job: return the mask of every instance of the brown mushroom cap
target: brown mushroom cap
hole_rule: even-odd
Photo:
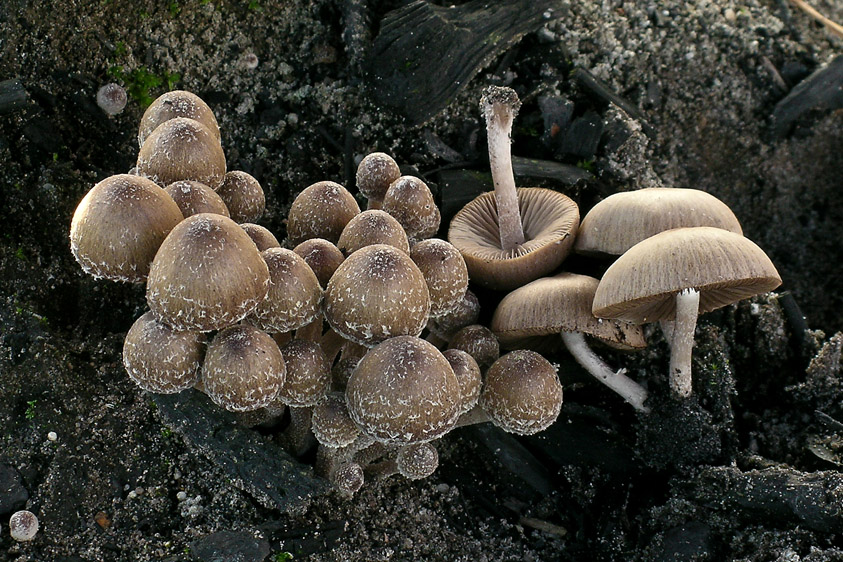
[[[225,203],[230,213],[232,219],[239,223],[255,222],[263,215],[265,208],[265,194],[259,182],[252,176],[245,172],[236,170],[225,173],[222,183],[217,189],[217,193]]]
[[[176,332],[164,324],[157,321],[152,313],[148,311],[136,320],[125,337],[123,349],[123,364],[130,378],[143,389],[152,392],[165,394],[176,393],[194,386],[198,379],[207,337],[202,333],[186,331]]]
[[[94,276],[117,281],[139,282],[145,280],[156,252],[167,235],[183,218],[178,206],[165,191],[149,179],[126,174],[120,174],[106,178],[95,185],[80,202],[73,215],[70,232],[71,251],[85,272]]]
[[[440,225],[441,215],[428,186],[419,178],[412,176],[401,176],[390,185],[383,198],[382,208],[396,219],[403,226],[408,238],[412,241],[426,239],[436,234]]]
[[[618,321],[598,319],[592,313],[592,304],[599,280],[589,276],[564,272],[551,277],[540,278],[511,292],[502,299],[494,313],[490,326],[504,349],[527,348],[539,351],[560,348],[561,342],[558,336],[559,332],[580,332],[597,338],[607,343],[621,346],[628,349],[645,348],[646,344],[641,328],[637,325]]]
[[[286,371],[283,357],[278,347],[269,335],[252,326],[241,324],[226,328],[218,332],[209,344],[202,370],[202,380],[205,391],[214,403],[230,411],[237,412],[248,411],[269,406],[276,398],[284,382]]]
[[[480,404],[493,423],[505,431],[522,435],[530,435],[546,429],[555,421],[561,409],[562,401],[562,388],[553,365],[536,352],[528,350],[516,350],[502,356],[486,371],[486,378],[480,399]]]
[[[472,281],[486,287],[498,290],[509,290],[527,283],[552,271],[566,258],[573,244],[579,223],[579,211],[575,202],[563,194],[545,188],[518,188],[517,191],[523,229],[526,241],[511,251],[503,251],[500,246],[497,212],[494,192],[484,193],[473,200],[457,213],[450,224],[448,239],[463,255]]]
[[[754,243],[739,234],[713,227],[691,227],[665,231],[648,238],[633,246],[610,266],[599,283],[594,299],[593,314],[603,318],[615,318],[635,323],[653,322],[673,318],[675,311],[675,295],[682,290],[692,288],[700,292],[699,313],[708,312],[760,293],[771,291],[781,284],[781,278],[767,255]]]
[[[141,147],[138,155],[137,164],[138,174],[149,178],[163,186],[181,180],[194,180],[205,184],[214,189],[218,188],[222,182],[226,171],[226,160],[219,141],[208,128],[199,122],[192,119],[179,117],[164,122],[152,132]]]
[[[435,318],[450,312],[459,306],[468,288],[469,277],[465,262],[459,251],[450,243],[441,239],[431,238],[415,243],[410,252],[411,258],[421,271],[426,281],[431,301],[431,307],[430,316]]]
[[[370,350],[360,361],[350,378],[346,390],[346,397],[350,416],[364,432],[384,443],[405,444],[429,441],[442,436],[453,428],[460,413],[459,384],[448,361],[433,345],[417,337],[401,336],[386,340]]]
[[[285,362],[286,370],[285,381],[278,395],[278,399],[286,405],[299,407],[313,406],[324,398],[330,387],[331,381],[331,365],[318,343],[306,340],[296,339],[287,343],[280,349]]]
[[[269,285],[269,271],[256,246],[242,228],[227,217],[208,213],[202,213],[186,218],[176,226],[162,244],[151,265],[146,294],[148,304],[158,319],[178,330],[210,331],[234,324],[252,312],[266,296]]]
[[[401,176],[399,166],[391,156],[382,152],[374,152],[365,156],[358,166],[356,174],[356,182],[358,189],[369,201],[369,209],[379,208],[391,183]]]
[[[146,109],[140,121],[138,137],[138,145],[142,146],[149,135],[161,124],[173,118],[181,117],[193,119],[200,122],[214,135],[218,143],[221,137],[218,124],[212,110],[203,100],[193,93],[182,90],[174,90],[161,95]]]
[[[270,248],[276,248],[281,247],[281,245],[273,233],[267,228],[257,224],[251,223],[241,223],[240,227],[246,232],[256,245],[259,251],[262,252]]]
[[[411,480],[417,480],[426,478],[433,474],[438,466],[438,453],[435,447],[428,442],[423,443],[413,443],[400,448],[396,456],[396,468],[401,475]]]
[[[314,408],[312,414],[312,429],[317,441],[324,446],[335,448],[344,447],[352,444],[361,432],[349,415],[346,403],[345,396],[339,393],[330,393],[318,404]]]
[[[476,361],[471,355],[464,351],[459,349],[450,349],[442,352],[443,356],[447,359],[453,370],[458,380],[460,388],[460,396],[461,414],[470,411],[478,402],[482,386],[482,374],[479,366]]]
[[[345,259],[345,257],[335,244],[322,238],[311,238],[297,245],[293,250],[304,259],[314,272],[319,280],[322,287],[325,288],[336,270]]]
[[[451,339],[455,333],[466,326],[477,323],[480,312],[480,305],[479,300],[475,293],[468,289],[463,296],[454,309],[442,315],[435,317],[431,317],[428,323],[428,329],[437,336],[447,341]]]
[[[453,335],[448,344],[448,349],[460,349],[466,352],[473,357],[480,367],[484,369],[490,365],[500,357],[500,347],[498,339],[492,331],[486,326],[479,324],[473,324],[464,327],[459,330]]]
[[[325,292],[324,314],[331,327],[344,338],[363,345],[372,346],[388,338],[401,335],[419,335],[426,324],[430,308],[430,299],[423,275],[407,254],[391,246],[377,244],[362,248],[349,256],[337,269],[331,279]]]
[[[376,244],[385,244],[393,246],[406,253],[410,251],[408,238],[402,226],[393,216],[382,210],[369,209],[351,218],[343,230],[337,242],[337,248],[346,256],[365,246]]]
[[[258,303],[248,321],[268,332],[285,332],[297,329],[308,324],[321,315],[321,306],[323,292],[318,280],[304,259],[291,250],[283,248],[269,248],[260,254],[268,267],[270,280],[268,294]]]
[[[330,181],[321,181],[307,187],[295,198],[288,213],[287,234],[292,245],[297,245],[310,238],[324,238],[336,244],[342,231],[350,220],[360,212],[359,206],[351,193],[341,185]]]
[[[190,180],[181,180],[167,185],[165,190],[174,200],[185,217],[200,213],[214,213],[229,217],[229,211],[221,197],[208,186],[199,182]]]
[[[683,227],[708,226],[743,234],[737,218],[727,205],[709,193],[700,190],[683,188],[645,188],[634,191],[616,193],[599,202],[583,217],[574,247],[576,252],[597,255],[605,254],[619,256],[638,242],[665,230]]]

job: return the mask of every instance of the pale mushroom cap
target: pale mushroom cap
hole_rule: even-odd
[[[307,187],[295,198],[288,213],[287,234],[292,245],[297,245],[310,238],[324,238],[336,244],[342,231],[351,218],[360,213],[360,209],[353,195],[341,185],[330,181],[321,181]]]
[[[435,203],[432,193],[426,183],[414,176],[401,176],[390,185],[383,199],[383,209],[395,218],[403,227],[410,241],[419,240],[431,237],[438,231],[441,220],[441,214]]]
[[[410,256],[419,268],[426,281],[431,300],[431,317],[438,317],[450,312],[459,306],[468,287],[469,279],[467,267],[463,258],[459,251],[450,243],[441,239],[431,238],[417,243],[411,249]]]
[[[407,254],[391,246],[377,244],[362,248],[349,256],[337,269],[331,279],[325,292],[324,310],[325,318],[336,332],[348,340],[368,346],[372,346],[388,338],[401,335],[419,335],[426,324],[430,308],[430,299],[423,275]]]
[[[389,244],[409,254],[410,248],[408,238],[402,226],[393,216],[382,210],[375,210],[371,209],[362,212],[352,218],[345,226],[337,242],[337,247],[346,256],[365,246],[376,244]]]
[[[251,323],[268,332],[285,332],[297,329],[308,324],[321,315],[321,307],[323,292],[316,276],[303,258],[291,250],[283,248],[269,248],[260,254],[269,269],[269,288],[265,298],[258,303],[249,319]]]
[[[269,270],[251,238],[231,219],[216,214],[202,213],[185,219],[175,227],[162,244],[152,263],[147,285],[146,296],[150,308],[159,320],[178,330],[210,331],[234,324],[252,312],[266,296],[269,285]]]
[[[208,128],[199,122],[188,118],[178,117],[164,122],[151,133],[139,150],[137,165],[138,174],[149,178],[163,186],[181,180],[191,180],[203,183],[214,189],[218,188],[222,182],[226,171],[226,160],[219,141]]]
[[[117,281],[140,282],[147,278],[151,262],[166,236],[183,218],[178,206],[164,190],[149,179],[126,174],[120,174],[105,178],[88,191],[75,210],[71,223],[70,236],[71,251],[83,270],[91,275]]]
[[[177,332],[155,319],[154,315],[148,311],[136,320],[125,337],[123,349],[123,364],[130,378],[143,389],[151,392],[168,394],[180,392],[194,386],[198,379],[206,343],[206,336],[200,332],[182,331]]]
[[[510,251],[503,251],[500,246],[500,237],[494,192],[484,193],[469,203],[455,215],[450,225],[448,239],[463,255],[472,281],[486,287],[498,290],[508,290],[525,284],[554,270],[569,255],[579,224],[579,211],[575,202],[563,194],[545,188],[518,188],[517,193],[526,242]]]
[[[218,124],[210,107],[198,96],[190,92],[182,90],[174,90],[161,95],[146,109],[140,121],[138,137],[138,145],[142,146],[147,138],[159,125],[168,120],[179,117],[189,118],[201,122],[214,136],[219,141],[221,137]]]
[[[256,245],[259,251],[262,252],[267,249],[281,247],[280,243],[272,232],[267,228],[257,224],[246,222],[248,223],[241,223],[240,227],[246,232]]]
[[[562,401],[562,387],[557,376],[555,367],[539,354],[529,350],[516,350],[502,356],[486,371],[486,379],[480,399],[480,405],[495,425],[508,432],[523,435],[530,435],[546,429],[555,421],[561,409]]]
[[[319,280],[322,287],[325,288],[336,270],[346,257],[343,254],[334,243],[322,238],[312,238],[302,242],[292,250],[301,256],[314,272]]]
[[[346,403],[345,396],[339,393],[330,393],[321,402],[314,407],[312,414],[312,429],[315,436],[321,445],[336,448],[351,445],[360,434],[360,430],[349,415]]]
[[[438,438],[454,428],[460,412],[460,394],[459,384],[448,361],[433,345],[419,338],[408,336],[399,336],[385,341],[373,348],[361,359],[349,380],[346,393],[349,414],[362,431],[382,442],[390,444],[420,443]]]
[[[368,199],[378,202],[382,201],[390,184],[401,176],[399,166],[391,156],[382,152],[374,152],[365,156],[358,166],[356,174],[356,182],[358,190]]]
[[[221,184],[216,191],[229,209],[232,219],[239,223],[255,222],[263,215],[265,208],[265,194],[258,180],[244,171],[234,170],[226,173]]]
[[[634,191],[616,193],[599,202],[583,217],[574,247],[577,253],[620,255],[637,243],[662,231],[683,227],[707,226],[724,229],[742,235],[742,230],[737,218],[727,205],[709,193],[700,190],[684,188],[645,188]]]
[[[296,339],[284,345],[281,349],[286,368],[286,374],[285,381],[278,395],[278,399],[287,405],[300,407],[313,406],[323,399],[330,388],[331,380],[331,365],[318,343],[306,340]]]
[[[633,349],[647,346],[640,326],[615,320],[598,319],[592,313],[592,304],[599,280],[589,276],[563,272],[551,277],[540,278],[514,290],[503,298],[495,311],[490,326],[504,349],[527,348],[539,351],[547,349],[558,349],[563,346],[558,334],[562,332],[580,332],[598,338],[607,343]]]
[[[202,183],[190,180],[181,180],[167,185],[165,190],[173,199],[185,217],[201,213],[214,213],[229,217],[229,211],[224,201],[214,190]]]
[[[9,520],[9,529],[11,538],[16,541],[21,542],[27,542],[34,539],[39,529],[39,522],[37,516],[29,510],[21,510],[12,514]]]
[[[205,391],[214,403],[230,411],[237,412],[249,411],[268,406],[275,400],[284,382],[286,371],[283,357],[277,345],[269,335],[249,325],[242,324],[225,328],[216,334],[209,345],[202,371],[202,380]]]
[[[616,318],[636,323],[654,322],[665,319],[672,319],[675,313],[675,294],[685,289],[697,289],[700,293],[699,313],[704,313],[755,295],[773,290],[781,284],[781,278],[767,255],[752,241],[736,233],[712,227],[690,227],[670,230],[657,234],[638,243],[617,259],[607,270],[599,284],[594,298],[593,311],[597,317]]]

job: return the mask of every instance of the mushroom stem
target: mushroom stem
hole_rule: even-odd
[[[481,106],[487,126],[490,167],[493,180],[498,216],[501,250],[508,251],[522,244],[525,240],[519,208],[518,200],[511,160],[510,137],[513,120],[520,106],[520,102],[515,92],[511,88],[492,87],[485,92],[481,100]]]
[[[454,427],[462,427],[491,421],[491,419],[481,406],[478,405],[473,408],[459,417]]]
[[[289,406],[290,418],[290,424],[284,432],[283,437],[291,453],[299,458],[306,453],[316,442],[311,429],[311,417],[313,408],[308,406]]]
[[[671,343],[671,350],[669,380],[672,391],[679,397],[689,397],[692,392],[692,352],[694,344],[694,334],[699,310],[700,292],[692,288],[680,291],[676,296],[676,308],[673,337]]]
[[[625,375],[625,369],[614,371],[597,355],[589,347],[582,332],[562,332],[561,336],[563,341],[575,360],[595,378],[618,394],[636,409],[644,413],[648,413],[650,409],[643,405],[648,396],[646,389]]]

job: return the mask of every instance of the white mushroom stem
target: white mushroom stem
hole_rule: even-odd
[[[561,337],[567,348],[577,362],[595,378],[618,394],[636,409],[646,414],[650,409],[644,406],[648,393],[642,386],[625,375],[626,369],[614,371],[597,355],[590,349],[582,332],[562,332]]]
[[[487,126],[487,133],[491,174],[493,179],[498,216],[501,250],[510,250],[524,243],[525,239],[521,219],[511,160],[510,136],[514,117],[520,105],[516,93],[509,88],[495,88],[484,95],[481,101],[483,111]]]
[[[692,288],[680,291],[676,296],[676,309],[673,336],[671,344],[671,350],[669,380],[672,391],[679,397],[689,397],[692,392],[692,352],[694,344],[694,336],[699,310],[700,292]]]

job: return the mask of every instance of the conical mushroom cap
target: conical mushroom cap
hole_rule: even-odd
[[[699,314],[725,306],[760,293],[771,291],[781,284],[781,278],[767,255],[752,241],[736,233],[713,227],[692,227],[668,230],[641,241],[618,258],[606,271],[598,286],[593,303],[593,313],[599,317],[620,319],[635,323],[653,322],[675,317],[675,293],[692,288],[700,292]]]
[[[254,243],[244,230],[229,218],[209,213],[200,213],[184,220],[175,227],[162,244],[152,263],[148,280],[146,295],[149,306],[158,319],[178,330],[210,331],[234,324],[253,311],[266,296],[269,284],[269,271]]]
[[[511,292],[502,299],[493,316],[491,328],[500,341],[501,346],[509,349],[523,347],[539,350],[560,348],[562,344],[558,334],[562,332],[581,332],[595,337],[608,343],[630,348],[643,348],[647,346],[640,327],[630,323],[596,318],[592,313],[593,300],[599,281],[593,277],[564,272],[551,277],[540,278]]]
[[[309,186],[296,196],[288,212],[287,233],[291,245],[297,245],[311,238],[324,238],[335,244],[338,242],[340,235],[348,222],[355,216],[360,213],[360,209],[353,195],[341,185],[330,181],[320,181]]]
[[[200,182],[215,190],[223,181],[226,170],[226,160],[219,141],[208,128],[199,122],[188,118],[178,117],[164,122],[151,133],[139,150],[137,162],[138,174],[151,179],[162,186],[181,180],[191,180]]]
[[[165,93],[158,97],[145,111],[139,125],[138,142],[139,146],[143,145],[146,139],[158,126],[164,122],[177,117],[189,118],[198,121],[208,128],[218,142],[221,137],[218,124],[210,107],[198,96],[190,92],[182,90],[174,90]]]
[[[260,301],[249,319],[251,323],[269,332],[288,332],[306,325],[321,315],[321,307],[323,292],[316,276],[303,258],[291,250],[283,248],[269,248],[260,254],[269,269],[270,283],[266,298]]]
[[[709,193],[700,190],[684,188],[645,188],[634,191],[616,193],[599,202],[583,217],[574,247],[577,253],[620,255],[637,243],[662,231],[684,227],[707,226],[718,228],[741,234],[742,230],[737,218],[727,205]]]
[[[525,284],[554,270],[570,253],[579,224],[579,211],[575,202],[563,194],[545,188],[518,188],[517,193],[526,242],[510,251],[501,250],[497,210],[494,192],[484,193],[473,200],[455,215],[450,225],[447,239],[463,254],[472,282],[497,290],[508,290]]]

